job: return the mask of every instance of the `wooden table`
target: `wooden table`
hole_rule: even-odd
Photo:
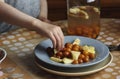
[[[6,59],[0,65],[0,73],[3,73],[3,75],[0,75],[0,79],[69,79],[67,78],[72,79],[120,79],[120,51],[112,51],[111,53],[113,56],[113,60],[111,64],[106,68],[104,70],[100,71],[97,73],[86,76],[72,77],[68,77],[55,75],[42,70],[35,65],[33,53],[34,53],[33,51],[35,46],[46,38],[39,35],[36,32],[28,30],[24,28],[21,28],[14,31],[9,32],[1,34],[0,37],[0,47],[4,48],[7,52],[8,54]],[[97,39],[101,41],[106,44],[111,45],[116,45],[120,44],[120,20],[118,19],[101,19],[101,31],[99,36]],[[66,21],[58,21],[57,24],[62,25],[66,25]]]

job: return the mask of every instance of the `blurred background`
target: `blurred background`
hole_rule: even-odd
[[[53,21],[59,20],[63,20],[67,18],[67,8],[66,3],[67,5],[66,0],[47,0],[48,2],[48,18]],[[120,18],[120,0],[101,0],[101,18]]]

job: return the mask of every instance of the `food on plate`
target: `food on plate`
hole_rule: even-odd
[[[71,51],[73,61],[74,60],[78,60],[79,56],[81,52],[77,51]]]
[[[71,43],[69,42],[65,43],[64,48],[62,50],[58,51],[56,49],[49,47],[46,49],[48,54],[50,57],[50,59],[54,61],[59,63],[70,64],[79,64],[83,63],[88,62],[91,60],[92,60],[96,57],[96,53],[95,48],[94,46],[86,45],[88,44],[81,46],[83,45],[80,45],[81,40],[77,38],[78,39],[76,39]]]
[[[62,62],[62,59],[55,57],[50,57],[51,60],[58,62]]]
[[[63,63],[66,64],[70,64],[74,61],[72,60],[74,59],[66,58],[67,57],[63,58]]]

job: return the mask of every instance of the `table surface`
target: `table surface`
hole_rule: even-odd
[[[42,41],[46,39],[45,37],[38,35],[35,31],[31,31],[24,28],[21,28],[14,31],[4,33],[0,35],[0,47],[4,48],[7,52],[7,57],[0,65],[0,79],[69,79],[91,79],[120,79],[120,51],[112,51],[111,53],[113,56],[113,60],[111,64],[106,68],[94,74],[93,74],[86,76],[70,77],[60,76],[53,74],[47,72],[37,67],[34,60],[34,53],[33,51],[35,46],[41,42]],[[116,45],[120,44],[120,30],[119,32],[120,26],[120,19],[101,19],[101,31],[99,36],[97,39],[108,45]],[[58,21],[57,24],[61,26],[66,26],[66,21]]]

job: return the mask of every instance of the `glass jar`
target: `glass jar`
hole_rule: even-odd
[[[67,34],[72,35],[76,35],[88,37],[93,38],[97,38],[98,34],[99,36],[100,28],[100,1],[98,0],[67,0],[67,9],[68,21]]]

